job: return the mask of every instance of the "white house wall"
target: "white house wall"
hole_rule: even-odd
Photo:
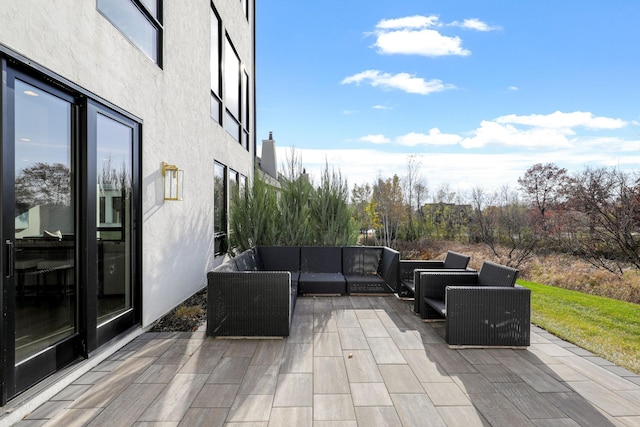
[[[0,42],[19,54],[89,91],[142,120],[142,178],[141,182],[143,245],[142,253],[143,326],[150,324],[206,284],[206,273],[216,262],[213,256],[213,177],[214,161],[218,161],[248,177],[252,176],[253,152],[248,152],[210,117],[210,2],[206,0],[173,1],[165,0],[163,6],[163,59],[161,68],[136,47],[96,10],[96,0],[2,0],[0,11]],[[253,33],[239,1],[222,0],[215,2],[215,6],[245,69],[253,82]],[[183,201],[163,201],[162,161],[176,165],[185,172]],[[250,150],[253,150],[254,129],[251,124]],[[253,84],[251,90],[251,105],[253,105]]]

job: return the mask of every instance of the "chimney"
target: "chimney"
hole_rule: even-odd
[[[278,179],[277,162],[275,148],[275,143],[272,132],[270,130],[269,135],[269,139],[265,140],[262,140],[262,144],[261,167],[264,172],[276,179]]]

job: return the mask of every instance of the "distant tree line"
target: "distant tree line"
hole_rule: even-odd
[[[506,185],[494,192],[476,186],[467,194],[455,193],[446,183],[430,193],[425,177],[420,174],[420,163],[416,156],[409,156],[406,176],[379,177],[373,184],[354,185],[351,191],[351,203],[354,219],[360,231],[375,229],[376,243],[396,247],[399,243],[423,240],[455,240],[486,244],[502,262],[516,267],[535,253],[563,252],[577,255],[594,265],[619,274],[630,264],[640,269],[640,181],[636,175],[613,167],[591,168],[572,174],[552,163],[532,165],[518,180],[516,189]]]

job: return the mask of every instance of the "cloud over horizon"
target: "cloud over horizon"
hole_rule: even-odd
[[[465,149],[474,149],[490,146],[514,147],[528,149],[553,148],[566,148],[575,147],[579,128],[591,130],[613,130],[625,127],[628,123],[623,120],[609,117],[595,116],[589,112],[577,112],[565,113],[557,111],[549,114],[536,114],[520,116],[513,114],[501,116],[493,120],[482,120],[478,127],[468,132],[464,135],[443,133],[437,128],[430,129],[427,134],[414,131],[391,139],[382,135],[375,135],[379,138],[384,137],[386,141],[405,146],[437,146],[458,145]],[[589,141],[590,145],[598,144],[605,147],[611,144],[611,140],[603,138],[583,137],[581,141]]]

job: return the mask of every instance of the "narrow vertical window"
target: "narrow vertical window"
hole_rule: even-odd
[[[240,61],[238,56],[229,39],[226,38],[224,57],[224,101],[226,110],[225,123],[225,128],[229,134],[233,136],[238,141],[240,141],[240,94],[241,90],[240,85]]]
[[[211,86],[211,116],[216,122],[221,123],[221,117],[222,105],[220,89],[220,67],[221,63],[220,50],[220,39],[221,25],[220,20],[213,9],[211,12],[211,30],[210,41],[211,45],[210,58]]]
[[[246,176],[241,174],[240,173],[239,182],[239,194],[243,195],[245,190],[246,192],[247,186],[247,182],[248,180]]]
[[[249,88],[249,77],[245,70],[243,73],[242,84],[242,97],[243,101],[242,122],[242,144],[245,149],[249,152],[249,140],[250,118],[250,105],[249,101],[250,97]]]
[[[230,168],[229,173],[229,183],[230,197],[230,201],[231,201],[236,197],[239,195],[239,178],[240,174],[236,171]]]
[[[226,242],[227,234],[227,195],[226,166],[215,161],[214,168],[214,256],[224,255],[227,248]]]

